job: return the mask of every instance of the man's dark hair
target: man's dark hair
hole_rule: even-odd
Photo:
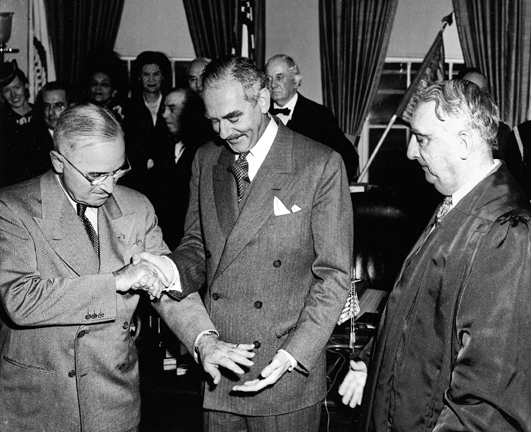
[[[44,104],[43,99],[43,94],[46,92],[57,91],[61,91],[61,90],[65,92],[65,97],[67,102],[70,102],[70,91],[68,86],[64,82],[60,81],[52,81],[45,84],[40,90],[36,98],[35,103],[37,110],[42,109]]]
[[[246,101],[254,104],[259,100],[261,90],[266,87],[266,75],[257,66],[254,61],[244,57],[238,57],[232,56],[223,56],[214,60],[206,66],[203,75],[203,87],[215,87],[221,81],[225,79],[234,80],[238,82],[243,86],[244,92],[244,97]]]

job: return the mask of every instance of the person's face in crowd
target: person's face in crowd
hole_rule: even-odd
[[[243,87],[241,83],[231,79],[225,79],[215,83],[215,87],[207,86],[204,90],[204,99],[207,118],[211,121],[214,130],[231,148],[235,153],[241,153],[252,149],[262,135],[268,124],[268,118],[267,114],[270,103],[270,92],[265,88],[260,91],[259,97],[256,103],[245,100]]]
[[[295,73],[289,70],[288,66],[284,60],[278,59],[269,62],[266,69],[267,84],[270,91],[272,100],[282,107],[294,96],[297,91],[299,80]]]
[[[11,107],[15,111],[23,109],[27,103],[27,85],[22,82],[18,76],[16,76],[11,83],[2,88],[2,93],[5,100]]]
[[[173,134],[177,134],[180,130],[180,117],[184,107],[185,103],[185,94],[182,92],[172,92],[165,97],[164,104],[164,108],[163,117],[169,130]]]
[[[56,151],[52,151],[52,160],[55,171],[61,176],[63,186],[73,200],[91,207],[101,207],[112,194],[117,181],[111,174],[100,184],[93,186],[81,173],[90,177],[94,177],[101,174],[113,173],[121,168],[126,164],[125,147],[124,141],[121,137],[104,141],[99,137],[79,137],[83,145],[63,155]]]
[[[46,124],[49,129],[54,129],[61,114],[68,106],[68,103],[66,98],[66,94],[64,90],[54,90],[50,91],[43,91],[43,105],[44,119]]]
[[[205,67],[207,63],[203,61],[193,61],[188,72],[188,81],[190,88],[197,92],[197,93],[202,94],[203,90],[202,79],[202,74]]]
[[[163,77],[160,67],[156,64],[147,64],[142,67],[141,78],[144,91],[148,93],[153,93],[158,94],[161,89]]]
[[[418,161],[425,173],[426,180],[433,185],[441,194],[448,196],[454,193],[459,187],[458,179],[460,178],[459,165],[459,126],[462,126],[460,121],[448,118],[443,122],[437,118],[435,111],[435,101],[420,102],[415,109],[411,122],[411,130],[412,134],[407,151],[407,158]]]
[[[89,95],[91,102],[97,105],[104,106],[115,96],[116,92],[113,88],[112,83],[110,77],[106,74],[102,72],[96,72],[92,77],[90,81],[89,88]]]

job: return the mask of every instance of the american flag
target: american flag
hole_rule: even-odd
[[[30,0],[29,9],[29,32],[28,43],[29,47],[28,54],[28,74],[30,97],[35,98],[40,89],[48,82],[56,80],[56,75],[52,47],[48,33],[45,4],[43,0]]]

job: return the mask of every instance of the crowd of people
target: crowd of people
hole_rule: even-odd
[[[134,316],[143,301],[149,303],[205,371],[204,397],[204,431],[318,432],[323,398],[327,397],[326,346],[351,292],[354,224],[349,185],[358,171],[358,155],[331,111],[298,93],[303,76],[293,58],[279,53],[268,60],[263,71],[245,57],[196,58],[189,66],[186,85],[172,87],[172,65],[164,53],[148,51],[137,56],[129,79],[115,54],[90,58],[82,84],[75,90],[58,81],[46,83],[31,106],[26,76],[13,61],[1,65],[0,82],[4,101],[1,114],[0,177],[0,431],[75,430],[139,431],[140,405],[138,358],[132,331]],[[526,123],[505,134],[496,105],[474,70],[467,75],[431,85],[422,93],[413,113],[407,157],[420,163],[426,178],[441,195],[441,203],[405,261],[384,310],[377,336],[351,363],[339,390],[345,405],[362,405],[360,431],[531,431],[530,316],[529,312],[531,269],[524,264],[531,255],[531,208],[526,191]],[[503,160],[516,147],[519,164],[514,172]]]

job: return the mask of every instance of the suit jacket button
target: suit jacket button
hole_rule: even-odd
[[[77,337],[80,338],[84,337],[86,333],[84,330],[80,332],[79,332]]]
[[[96,319],[97,318],[97,314],[95,313],[91,315],[92,319]]]
[[[260,348],[261,346],[261,345],[260,341],[254,341],[253,343],[256,349]]]
[[[126,320],[123,325],[123,329],[126,330],[129,328],[129,324]]]
[[[207,259],[211,258],[211,253],[210,251],[206,251],[205,255]]]
[[[280,260],[276,260],[273,262],[273,266],[276,268],[279,268],[281,266],[281,262]]]
[[[99,318],[103,318],[104,317],[104,313],[102,312],[101,311],[98,315]]]
[[[85,317],[85,319],[89,320],[90,319],[92,318],[91,314],[87,314]]]
[[[219,296],[221,295],[217,293],[213,293],[212,296],[213,300],[217,301],[221,296]]]
[[[76,373],[75,370],[72,370],[68,372],[68,377],[73,378],[71,377],[75,377]]]
[[[257,309],[261,309],[263,304],[262,303],[261,301],[257,301],[254,303],[254,307]]]

